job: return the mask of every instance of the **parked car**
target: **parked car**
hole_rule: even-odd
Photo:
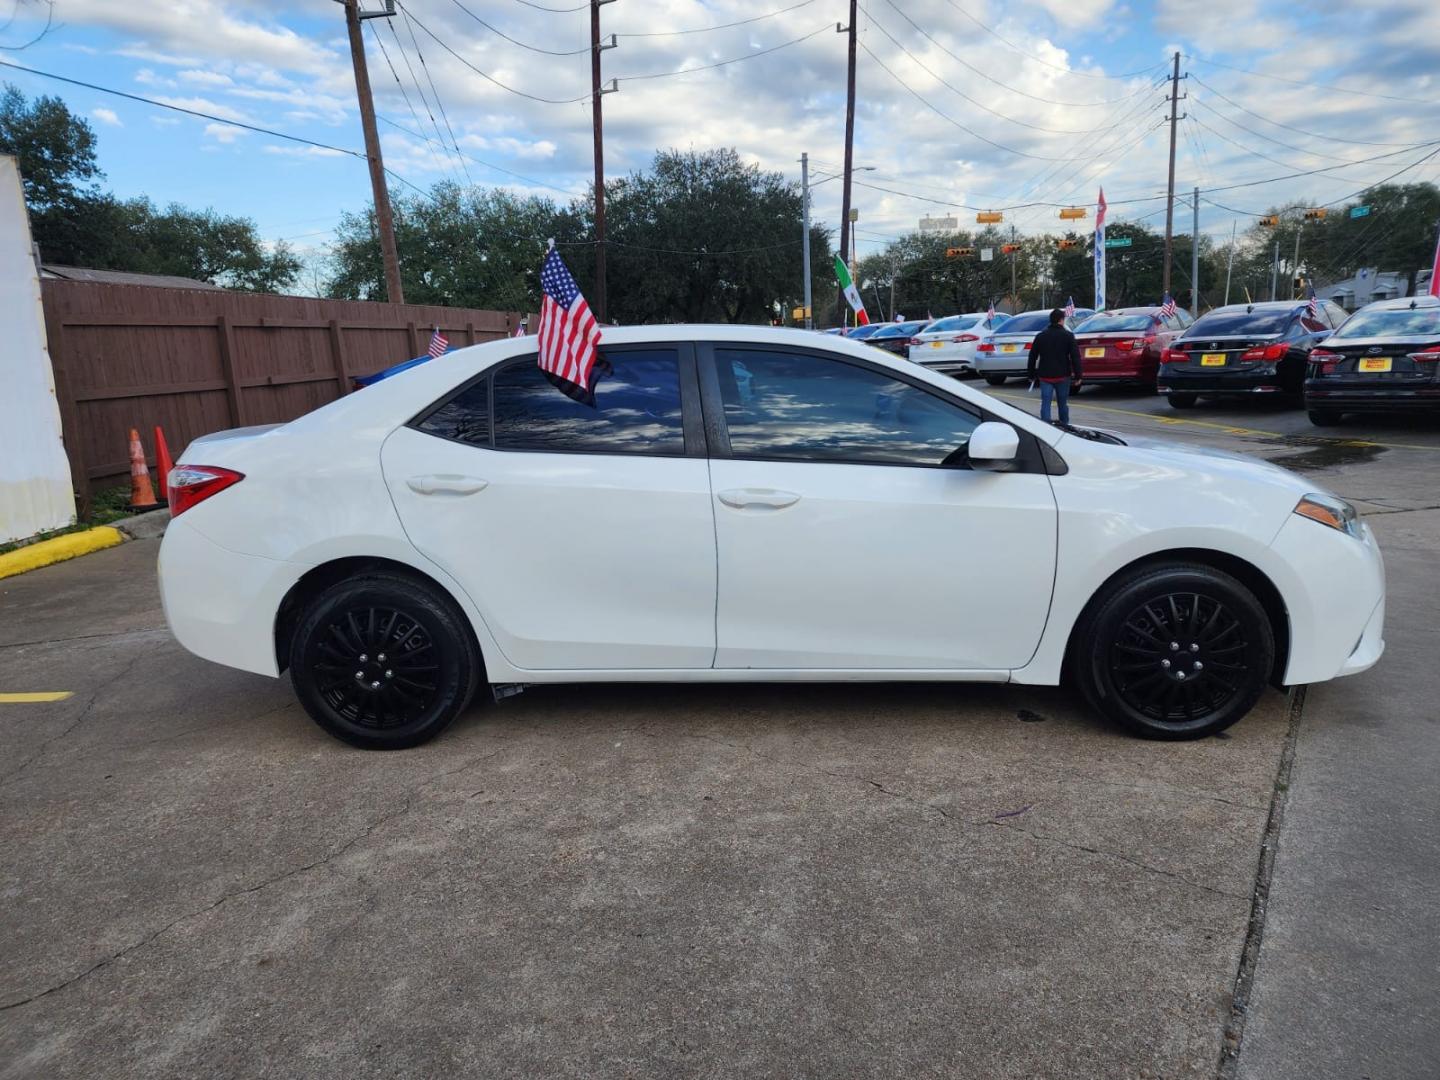
[[[1239,394],[1285,394],[1300,398],[1310,351],[1346,319],[1345,311],[1332,301],[1319,301],[1313,318],[1305,302],[1292,300],[1223,306],[1201,316],[1163,353],[1157,388],[1174,408],[1192,408],[1200,396],[1225,396]]]
[[[1086,385],[1131,384],[1154,390],[1163,350],[1193,322],[1188,312],[1177,308],[1174,314],[1167,314],[1158,306],[1124,308],[1097,312],[1075,327],[1075,332],[1082,359],[1083,381]]]
[[[1383,571],[1374,536],[1349,505],[1302,476],[1259,461],[1049,425],[970,386],[849,340],[775,328],[654,325],[607,330],[593,408],[557,392],[536,364],[536,338],[509,338],[458,350],[288,423],[209,435],[190,443],[170,477],[172,517],[159,553],[159,580],[167,622],[182,645],[207,660],[273,677],[288,670],[299,701],[324,730],[351,744],[380,750],[417,745],[441,732],[476,695],[499,698],[549,682],[926,681],[1056,684],[1066,669],[1091,707],[1137,734],[1164,739],[1196,738],[1229,726],[1250,710],[1267,683],[1306,684],[1368,669],[1383,652]],[[960,549],[984,574],[944,573]]]
[[[930,322],[909,340],[908,358],[933,370],[952,375],[973,374],[976,345],[1006,319],[998,314],[992,323],[985,311],[941,318]]]
[[[851,340],[861,341],[865,340],[890,324],[884,323],[870,323],[847,329],[844,333],[845,337]]]
[[[907,355],[910,339],[927,325],[925,320],[910,321],[881,324],[881,328],[866,339],[868,344],[902,357]]]
[[[977,344],[975,367],[990,385],[1001,385],[1010,377],[1026,375],[1029,351],[1035,336],[1049,325],[1050,308],[1024,312],[1013,316],[996,329],[989,339]],[[1094,309],[1077,309],[1074,315],[1065,319],[1066,328],[1073,330],[1094,313]]]
[[[1346,413],[1440,412],[1440,298],[1427,295],[1374,302],[1360,309],[1310,353],[1308,376],[1304,384],[1304,401],[1311,422],[1320,425],[1338,424]]]

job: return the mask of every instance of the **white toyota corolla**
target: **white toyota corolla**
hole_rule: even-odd
[[[751,327],[660,326],[606,330],[594,409],[554,390],[537,367],[533,336],[463,349],[327,405],[285,426],[227,431],[192,442],[170,478],[173,515],[158,561],[166,617],[181,644],[204,659],[274,677],[288,669],[301,702],[325,731],[363,748],[412,747],[444,730],[481,687],[500,698],[526,684],[565,682],[940,680],[1056,684],[1067,674],[1094,709],[1140,735],[1173,739],[1206,736],[1242,718],[1266,686],[1316,682],[1368,669],[1383,652],[1384,569],[1372,532],[1348,504],[1297,475],[1256,460],[1055,427],[946,377],[841,338]]]

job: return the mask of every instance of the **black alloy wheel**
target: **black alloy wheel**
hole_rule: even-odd
[[[1342,419],[1342,413],[1332,409],[1310,409],[1307,414],[1310,422],[1316,426],[1331,426],[1338,425]]]
[[[419,580],[377,573],[343,581],[316,597],[304,614],[292,642],[290,669],[298,697],[313,719],[330,734],[353,745],[369,749],[397,749],[418,745],[443,731],[465,707],[474,691],[481,665],[463,619],[450,598]]]
[[[996,386],[1003,385],[1007,380],[1007,376],[991,374],[987,374],[984,379],[989,385]]]
[[[1172,408],[1179,409],[1187,409],[1195,407],[1197,403],[1197,395],[1193,393],[1179,392],[1167,393],[1167,402]]]
[[[1269,681],[1275,658],[1274,636],[1267,615],[1253,594],[1240,581],[1211,567],[1175,564],[1143,567],[1112,583],[1092,605],[1075,637],[1072,665],[1085,698],[1101,713],[1140,734],[1159,739],[1196,739],[1228,727],[1250,711]]]

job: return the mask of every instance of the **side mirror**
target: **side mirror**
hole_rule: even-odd
[[[1002,471],[1012,464],[1019,451],[1019,434],[1010,424],[988,420],[980,424],[971,435],[967,445],[967,456],[972,468],[978,470]]]

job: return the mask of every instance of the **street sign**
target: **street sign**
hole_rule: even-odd
[[[1132,243],[1132,238],[1128,237],[1106,238],[1104,245],[1106,249],[1131,247]]]
[[[993,261],[994,253],[993,248],[982,248],[980,251],[980,260],[983,262]]]
[[[1063,220],[1074,220],[1086,218],[1088,211],[1082,207],[1069,207],[1063,208],[1059,211],[1059,218]]]
[[[997,224],[1003,222],[1003,212],[989,211],[983,211],[976,214],[976,222],[980,224]]]
[[[1366,217],[1371,214],[1372,207],[1369,205],[1352,206],[1349,211],[1349,218],[1356,219]]]

